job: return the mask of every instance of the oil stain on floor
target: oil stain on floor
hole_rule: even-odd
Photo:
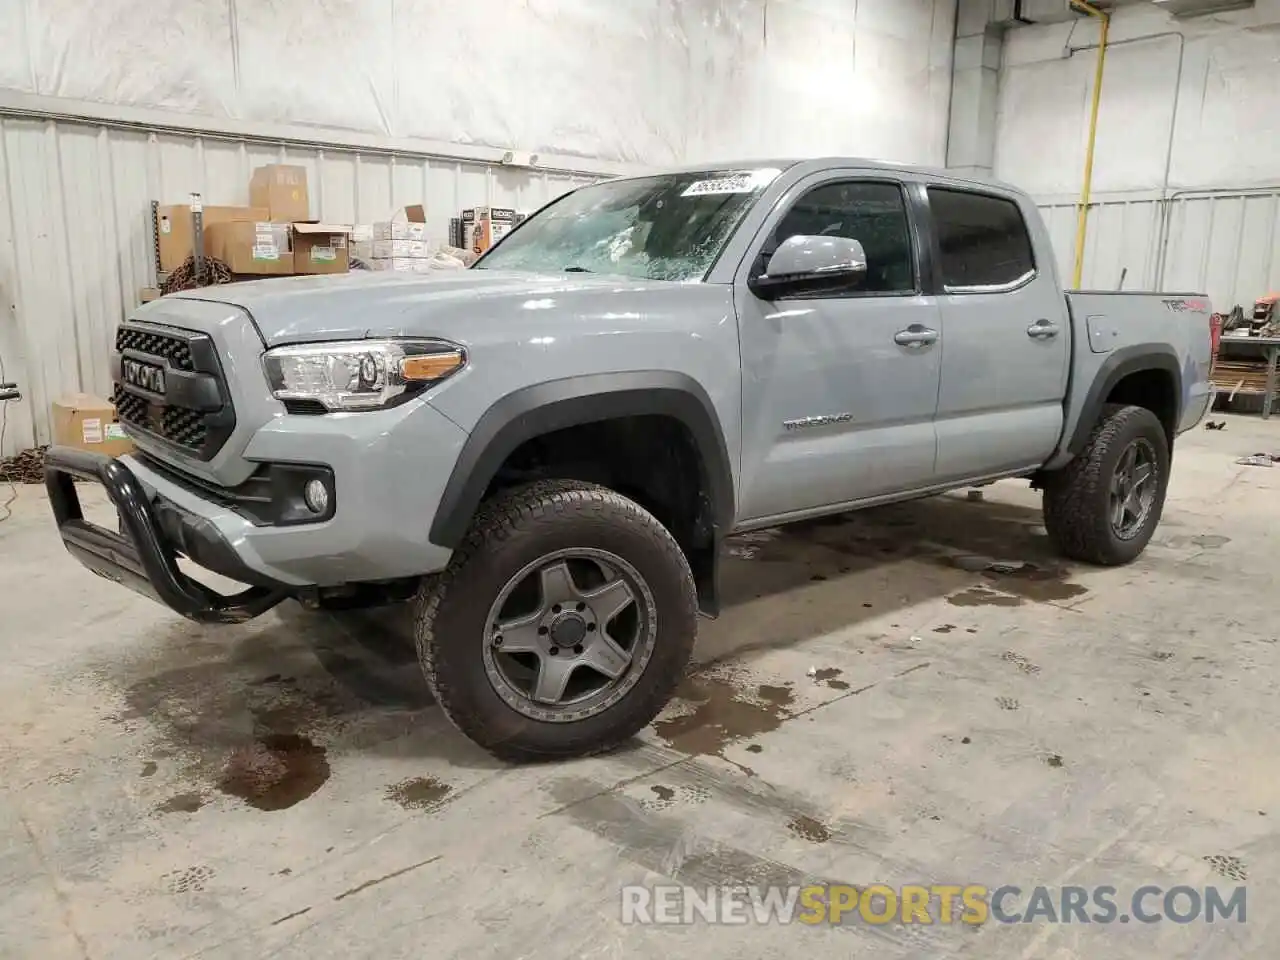
[[[1061,567],[1021,562],[1017,563],[991,561],[981,557],[961,556],[941,558],[941,563],[969,572],[978,573],[990,583],[991,587],[975,586],[947,599],[955,606],[1018,606],[1025,600],[1042,603],[1075,599],[1087,593],[1088,589],[1080,584],[1069,582],[1071,570]]]
[[[1068,581],[1069,571],[1063,568],[1040,566],[1028,563],[1006,567],[990,568],[983,573],[984,577],[999,585],[1000,589],[1036,602],[1064,601],[1080,597],[1089,591],[1086,587]]]
[[[329,779],[330,769],[325,750],[303,734],[273,733],[257,739],[249,746],[235,750],[228,759],[218,786],[223,793],[239,798],[254,808],[265,811],[279,811],[293,806],[315,793]]]
[[[722,678],[688,677],[677,692],[678,697],[695,705],[691,712],[655,722],[655,733],[673,748],[684,753],[724,757],[724,751],[731,744],[776,730],[788,716],[787,708],[795,701],[791,687],[765,684],[744,688]]]
[[[832,689],[844,691],[849,689],[849,682],[838,679],[843,672],[842,670],[835,668],[823,668],[817,670],[814,674],[814,680]]]
[[[434,808],[442,803],[452,792],[452,787],[448,784],[430,777],[410,778],[388,787],[385,796],[407,810],[422,810]]]
[[[963,607],[993,606],[1000,607],[1017,607],[1023,605],[1025,601],[1022,597],[1001,593],[982,587],[973,587],[947,597],[947,602],[954,606]]]
[[[203,797],[199,793],[189,792],[175,795],[157,806],[155,812],[164,814],[175,813],[194,813],[200,809],[204,803]]]
[[[831,834],[829,829],[817,820],[807,816],[800,815],[793,818],[788,824],[788,829],[799,838],[815,843],[824,843],[830,840]]]

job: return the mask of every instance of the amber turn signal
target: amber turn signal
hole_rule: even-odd
[[[457,350],[445,352],[403,357],[400,362],[400,372],[405,381],[412,382],[434,381],[451,374],[462,366],[465,361],[463,353]]]

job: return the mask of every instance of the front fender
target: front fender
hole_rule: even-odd
[[[571,377],[528,386],[505,395],[483,413],[458,456],[442,496],[429,533],[430,541],[441,547],[456,548],[464,537],[487,489],[503,462],[524,442],[539,436],[570,427],[623,417],[664,414],[680,421],[690,432],[700,451],[704,484],[709,493],[718,540],[732,527],[735,509],[731,463],[723,430],[708,394],[695,379],[675,371],[634,371]]]

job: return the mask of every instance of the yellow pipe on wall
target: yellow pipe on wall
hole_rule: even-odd
[[[1071,6],[1099,19],[1101,23],[1101,33],[1093,92],[1081,198],[1079,203],[1073,279],[1073,287],[1077,289],[1081,286],[1086,242],[1089,206],[1091,199],[1092,180],[1098,122],[1109,33],[1110,15],[1084,0],[1070,0]]]

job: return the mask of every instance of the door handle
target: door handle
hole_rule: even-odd
[[[1059,332],[1059,327],[1052,322],[1046,319],[1041,319],[1026,329],[1028,336],[1038,339],[1051,339],[1057,336]]]
[[[895,343],[901,346],[916,349],[935,343],[939,336],[938,331],[927,328],[920,324],[913,324],[907,328],[896,333],[893,338]]]

